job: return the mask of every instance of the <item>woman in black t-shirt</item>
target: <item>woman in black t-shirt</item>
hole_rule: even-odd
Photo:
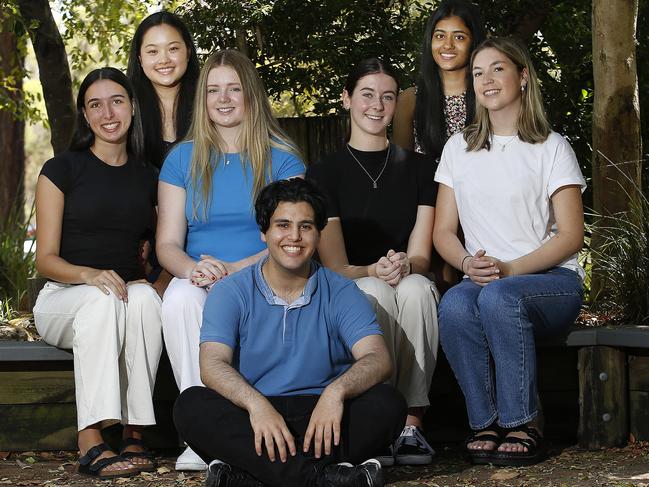
[[[322,263],[356,282],[372,301],[395,364],[392,381],[405,397],[410,408],[405,428],[391,451],[380,458],[383,464],[430,464],[434,453],[421,433],[423,413],[429,404],[428,393],[436,358],[438,341],[435,285],[427,277],[430,261],[436,187],[433,180],[434,168],[424,157],[389,143],[386,131],[395,110],[398,86],[392,67],[377,59],[368,59],[360,63],[349,75],[343,93],[343,106],[350,112],[351,130],[348,142],[342,150],[309,167],[306,176],[315,180],[327,195],[329,220],[317,249]]]
[[[36,266],[40,274],[49,280],[39,295],[34,310],[35,324],[45,341],[55,346],[73,349],[80,459],[78,472],[103,478],[130,476],[155,467],[154,462],[142,443],[142,426],[155,424],[152,397],[157,368],[162,348],[160,309],[161,301],[153,288],[139,277],[139,243],[143,233],[151,228],[156,204],[156,171],[141,162],[141,128],[131,85],[125,75],[113,67],[93,70],[82,82],[77,100],[77,127],[70,150],[46,162],[38,179],[36,195],[37,241]],[[115,454],[103,441],[100,429],[116,422],[124,424],[120,454]]]

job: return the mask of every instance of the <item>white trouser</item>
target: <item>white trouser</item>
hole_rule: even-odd
[[[424,276],[417,274],[411,274],[402,279],[395,288],[380,279],[375,277],[360,278],[355,280],[359,288],[368,296],[376,314],[393,361],[394,367],[391,383],[403,394],[409,407],[429,406],[428,394],[436,362],[439,338],[438,330],[437,307],[439,295],[434,283]]]
[[[112,294],[106,295],[95,286],[62,284],[48,281],[39,294],[33,311],[37,330],[46,342],[57,347],[73,350],[78,429],[82,430],[91,425],[102,422],[102,427],[118,422],[131,425],[155,425],[155,418],[152,398],[157,370],[163,344],[160,313],[161,301],[154,289],[148,284],[132,284],[128,286],[128,302],[124,303]]]
[[[202,314],[207,292],[202,288],[192,285],[188,279],[173,278],[164,293],[162,305],[162,324],[165,344],[177,385],[180,392],[190,387],[203,385],[200,378],[199,359],[199,352],[200,330],[202,323]]]

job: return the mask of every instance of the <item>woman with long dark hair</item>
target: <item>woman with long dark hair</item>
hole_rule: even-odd
[[[578,264],[577,255],[583,244],[583,212],[581,196],[585,183],[573,150],[563,137],[552,131],[544,110],[537,77],[527,49],[514,39],[492,38],[482,43],[472,55],[471,65],[477,102],[476,119],[463,133],[451,137],[445,146],[435,178],[440,183],[433,241],[441,257],[465,274],[463,281],[444,294],[439,309],[441,344],[464,394],[472,433],[466,443],[467,452],[475,463],[491,463],[505,465],[525,465],[541,460],[542,427],[537,395],[535,337],[564,332],[574,321],[581,307],[583,270]],[[456,237],[459,224],[464,229],[465,242]]]
[[[475,108],[475,97],[468,68],[470,56],[475,48],[485,38],[485,31],[478,8],[467,0],[444,0],[428,19],[424,33],[417,86],[403,91],[399,97],[393,125],[394,142],[402,147],[428,155],[434,161],[438,160],[447,139],[452,135],[462,130],[473,119]]]
[[[142,21],[136,30],[131,45],[127,74],[133,85],[140,104],[144,138],[144,157],[153,165],[160,168],[166,154],[173,143],[184,138],[190,126],[196,85],[200,69],[194,41],[184,22],[176,15],[170,12],[162,11],[150,15]]]
[[[153,223],[156,203],[156,170],[145,163],[141,155],[143,144],[138,109],[133,90],[126,76],[115,68],[106,67],[90,72],[81,84],[77,100],[77,124],[70,150],[46,162],[38,179],[36,194],[37,242],[36,265],[38,272],[48,280],[38,297],[34,309],[35,324],[43,339],[52,345],[73,350],[78,429],[79,472],[101,478],[123,477],[154,469],[155,464],[142,443],[142,426],[155,424],[152,396],[162,345],[160,298],[139,272],[139,241]],[[101,429],[118,421],[123,424],[123,441],[118,455],[103,441]]]
[[[307,177],[315,180],[328,196],[328,223],[322,232],[318,252],[322,263],[356,282],[373,304],[394,362],[393,384],[405,397],[409,408],[405,428],[391,451],[379,455],[382,465],[431,463],[434,453],[422,434],[424,411],[429,404],[428,393],[436,361],[438,339],[436,304],[437,291],[434,283],[428,279],[432,241],[436,188],[433,179],[434,170],[425,157],[390,143],[387,137],[387,128],[392,119],[398,93],[397,77],[391,66],[381,60],[374,58],[360,61],[349,74],[343,92],[343,106],[350,112],[351,132],[345,148],[308,167]]]
[[[147,161],[159,169],[167,153],[174,144],[185,137],[191,122],[195,90],[200,68],[193,39],[184,22],[174,13],[162,11],[150,15],[141,22],[132,39],[127,73],[132,82],[141,107],[144,141],[143,154]],[[145,242],[143,255],[147,258],[148,278],[161,297],[173,277],[159,265],[155,252],[155,240],[151,238]]]

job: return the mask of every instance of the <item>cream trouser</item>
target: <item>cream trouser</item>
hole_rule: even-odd
[[[180,392],[190,387],[203,385],[200,378],[199,359],[199,353],[200,331],[202,323],[202,313],[207,294],[204,289],[195,286],[187,279],[173,278],[165,292],[162,304],[162,324],[165,344],[176,382]]]
[[[429,405],[428,393],[436,363],[439,338],[438,331],[437,306],[439,295],[434,283],[424,276],[417,274],[412,274],[407,276],[394,288],[375,276],[356,279],[356,284],[368,297],[375,311],[394,364],[393,374],[390,382],[403,394],[409,407],[420,407]]]
[[[118,422],[133,425],[147,425],[156,424],[152,398],[157,370],[162,348],[161,320],[160,313],[161,301],[154,289],[146,284],[132,284],[128,286],[128,302],[124,303],[112,294],[106,295],[95,286],[62,284],[48,281],[39,294],[33,311],[37,330],[46,342],[57,347],[73,350],[78,429],[82,430],[91,425],[102,422],[102,427]]]

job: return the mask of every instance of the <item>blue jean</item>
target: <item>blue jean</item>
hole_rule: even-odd
[[[502,427],[510,428],[528,423],[538,414],[536,372],[535,338],[565,332],[577,317],[583,300],[582,281],[575,272],[561,267],[556,267],[542,273],[514,276],[494,281],[483,287],[466,278],[443,295],[439,308],[439,325],[441,344],[464,395],[471,428],[477,430],[488,426],[497,420]]]

